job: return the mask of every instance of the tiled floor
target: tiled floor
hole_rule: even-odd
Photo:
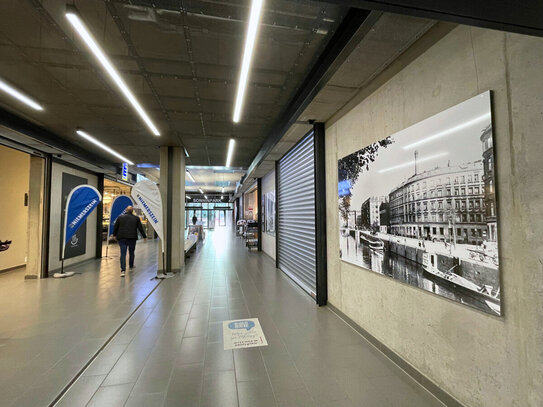
[[[115,258],[87,262],[69,270],[83,273],[64,279],[24,280],[24,271],[0,274],[0,406],[48,406],[68,383],[106,342],[134,310],[157,285],[157,281],[149,281],[156,271],[157,242],[150,242],[138,244],[136,258],[137,272],[131,272],[122,280],[119,275],[117,246],[111,246],[110,255]],[[111,359],[116,351],[120,354],[125,350],[117,344],[108,349]],[[146,310],[134,313],[133,321],[147,317]],[[129,341],[124,330],[118,341]],[[88,381],[96,383],[98,375]]]
[[[263,254],[246,251],[241,240],[228,231],[220,229],[209,234],[207,242],[187,263],[186,271],[161,283],[129,321],[59,402],[58,406],[122,406],[275,407],[353,407],[430,407],[442,405],[378,352],[354,331],[326,308],[318,308],[311,299],[281,273],[275,270],[273,261]],[[222,350],[222,320],[258,317],[270,346],[229,351]],[[81,344],[80,351],[85,352],[85,345]]]

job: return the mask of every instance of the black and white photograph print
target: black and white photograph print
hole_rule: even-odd
[[[265,194],[265,198],[266,202],[265,206],[266,216],[266,223],[265,232],[271,235],[275,235],[275,195],[274,191],[269,193]]]
[[[487,91],[344,157],[338,161],[338,206],[339,210],[340,258],[345,261],[393,278],[402,282],[495,315],[501,315],[498,240],[498,224],[495,191],[496,187],[490,91]]]

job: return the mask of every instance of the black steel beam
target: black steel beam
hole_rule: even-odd
[[[492,0],[452,0],[446,1],[424,0],[320,0],[327,3],[349,7],[389,12],[439,20],[480,27],[543,37],[543,0],[502,0],[498,1]]]
[[[315,230],[316,252],[316,301],[319,306],[327,305],[327,249],[326,226],[326,180],[325,157],[325,132],[324,123],[315,123],[313,129],[314,137],[315,159]]]
[[[266,139],[249,167],[247,174],[251,174],[261,163],[306,108],[350,54],[354,48],[371,28],[381,14],[354,8],[348,11],[339,26],[292,99],[273,126],[268,134]]]
[[[48,130],[18,116],[0,107],[0,124],[4,126],[29,137],[43,144],[66,153],[79,159],[109,171],[116,171],[117,165],[94,154],[90,153],[86,150],[67,141]]]
[[[97,174],[97,188],[101,195],[102,195],[102,199],[98,206],[96,211],[97,215],[96,222],[96,243],[95,258],[102,258],[102,238],[103,216],[103,206],[104,184],[104,174]],[[108,231],[106,235],[106,239],[109,239],[109,224],[108,226]]]
[[[262,251],[262,212],[263,208],[262,203],[262,178],[258,178],[257,181],[257,212],[258,210],[257,219],[258,225],[257,240],[258,238],[257,249],[258,251]]]

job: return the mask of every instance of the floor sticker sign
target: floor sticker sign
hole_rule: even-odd
[[[246,348],[264,346],[268,345],[260,324],[258,318],[224,321],[223,322],[223,328],[224,348],[225,350]]]

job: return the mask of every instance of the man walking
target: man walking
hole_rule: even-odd
[[[138,229],[146,242],[147,238],[139,217],[134,215],[132,206],[128,206],[126,209],[125,214],[120,215],[115,221],[113,235],[119,243],[121,253],[120,257],[121,271],[121,277],[125,277],[126,263],[126,253],[128,248],[129,256],[129,268],[134,269],[134,262],[136,242],[138,237]]]

